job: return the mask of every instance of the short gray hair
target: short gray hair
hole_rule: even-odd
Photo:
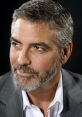
[[[59,41],[59,45],[61,48],[65,48],[66,44],[70,41],[72,41],[73,33],[73,20],[71,16],[70,12],[66,11],[68,10],[66,9],[59,4],[59,3],[52,0],[32,0],[28,1],[23,4],[17,9],[14,11],[13,16],[13,22],[14,22],[19,18],[25,18],[23,19],[28,20],[34,22],[40,23],[44,23],[49,25],[51,29],[55,29],[55,33],[57,38],[58,43]]]

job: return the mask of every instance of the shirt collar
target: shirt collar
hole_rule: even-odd
[[[23,90],[22,90],[23,102],[23,109],[24,111],[27,106],[30,108],[31,107],[31,103],[30,103],[27,95],[25,91]]]
[[[58,110],[58,114],[60,114],[63,109],[63,88],[62,77],[62,73],[60,73],[60,78],[56,91],[54,98],[50,104],[48,108],[49,109],[52,107],[56,107],[56,110],[58,108],[57,112]]]
[[[48,108],[49,110],[52,106],[53,107],[59,108],[57,110],[58,112],[56,113],[60,114],[63,109],[63,86],[62,79],[62,75],[61,73],[60,78],[57,88],[54,98],[50,104]],[[26,107],[31,108],[32,107],[31,103],[30,103],[26,93],[23,89],[22,91],[23,101],[23,109],[24,111]]]

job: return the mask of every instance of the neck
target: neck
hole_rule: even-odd
[[[55,77],[55,78],[45,84],[44,85],[44,86],[40,87],[42,88],[39,88],[35,91],[30,92],[27,94],[31,103],[37,106],[42,110],[47,110],[50,103],[53,99],[54,98],[57,87],[60,77],[60,72],[58,72]]]

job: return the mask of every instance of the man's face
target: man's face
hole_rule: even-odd
[[[57,48],[55,40],[54,31],[50,30],[48,26],[45,24],[31,23],[33,22],[26,21],[22,19],[18,19],[12,26],[11,33],[11,39],[10,56],[11,68],[14,78],[15,79],[18,86],[23,89],[27,91],[27,92],[35,90],[39,88],[48,81],[48,83],[51,79],[55,79],[56,74],[59,69],[61,65],[60,60],[60,56],[58,52],[58,48]]]

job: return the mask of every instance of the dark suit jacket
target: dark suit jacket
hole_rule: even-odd
[[[63,85],[64,95],[63,93],[64,97],[64,108],[62,114],[61,112],[61,117],[82,117],[82,77],[81,75],[70,72],[63,69],[62,68],[63,80]],[[16,88],[11,77],[11,73],[10,72],[0,77],[0,117],[24,117],[23,110],[22,94],[20,90]]]

